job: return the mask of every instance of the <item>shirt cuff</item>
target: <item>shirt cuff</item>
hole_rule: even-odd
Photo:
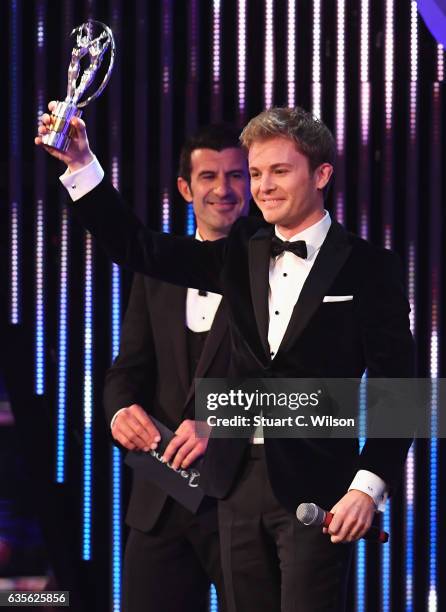
[[[111,431],[113,427],[117,417],[122,411],[126,409],[126,407],[122,407],[124,408],[119,409],[114,415],[111,421],[110,426]]]
[[[369,495],[374,501],[378,511],[380,512],[384,512],[388,495],[387,485],[386,485],[385,481],[375,474],[367,470],[359,470],[356,474],[348,490],[355,489],[361,491]]]
[[[74,172],[70,172],[68,167],[64,174],[59,177],[60,181],[67,190],[71,198],[74,202],[81,198],[95,188],[102,180],[104,176],[104,170],[95,156],[90,163],[84,167]]]

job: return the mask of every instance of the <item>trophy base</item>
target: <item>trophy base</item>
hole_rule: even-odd
[[[57,106],[53,111],[51,115],[50,132],[43,136],[42,140],[45,145],[52,147],[62,152],[66,152],[70,144],[73,133],[73,128],[70,123],[71,119],[74,117],[80,117],[83,111],[74,104],[69,102],[57,102]]]

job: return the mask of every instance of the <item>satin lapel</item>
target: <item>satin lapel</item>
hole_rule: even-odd
[[[203,348],[194,376],[194,378],[204,378],[206,375],[211,365],[215,355],[222,342],[224,336],[228,331],[228,323],[226,309],[224,301],[223,299],[215,315],[213,323],[205,342]],[[195,393],[195,384],[194,380],[190,386],[185,404],[185,409]]]
[[[309,275],[305,282],[298,300],[295,306],[288,326],[278,352],[286,351],[290,349],[302,333],[311,318],[321,303],[329,288],[350,254],[351,246],[348,242],[347,233],[341,225],[333,221],[329,231]]]
[[[168,308],[169,314],[169,322],[168,329],[165,330],[169,337],[173,348],[173,353],[176,364],[176,368],[185,393],[187,393],[189,386],[189,370],[186,331],[186,304],[187,288],[165,284],[166,289],[163,292],[163,299],[162,308]]]
[[[249,264],[250,286],[252,299],[257,326],[264,350],[269,359],[270,357],[268,342],[269,309],[268,302],[269,280],[270,247],[273,228],[272,226],[259,229],[251,238],[249,242]]]

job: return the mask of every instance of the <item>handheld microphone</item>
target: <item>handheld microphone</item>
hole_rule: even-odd
[[[335,515],[326,511],[321,508],[314,503],[301,503],[296,510],[296,518],[302,523],[307,526],[319,526],[328,527]],[[389,534],[375,526],[371,526],[367,532],[360,538],[373,542],[380,543],[384,543],[388,542]]]

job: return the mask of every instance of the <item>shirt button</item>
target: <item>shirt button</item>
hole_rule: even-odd
[[[205,316],[202,316],[202,319],[205,320]]]
[[[283,273],[283,276],[286,277],[287,277],[287,273]]]
[[[275,313],[277,315],[279,315],[279,311],[276,310]]]
[[[274,351],[271,351],[270,354],[272,356],[274,356],[275,352],[274,354]]]

